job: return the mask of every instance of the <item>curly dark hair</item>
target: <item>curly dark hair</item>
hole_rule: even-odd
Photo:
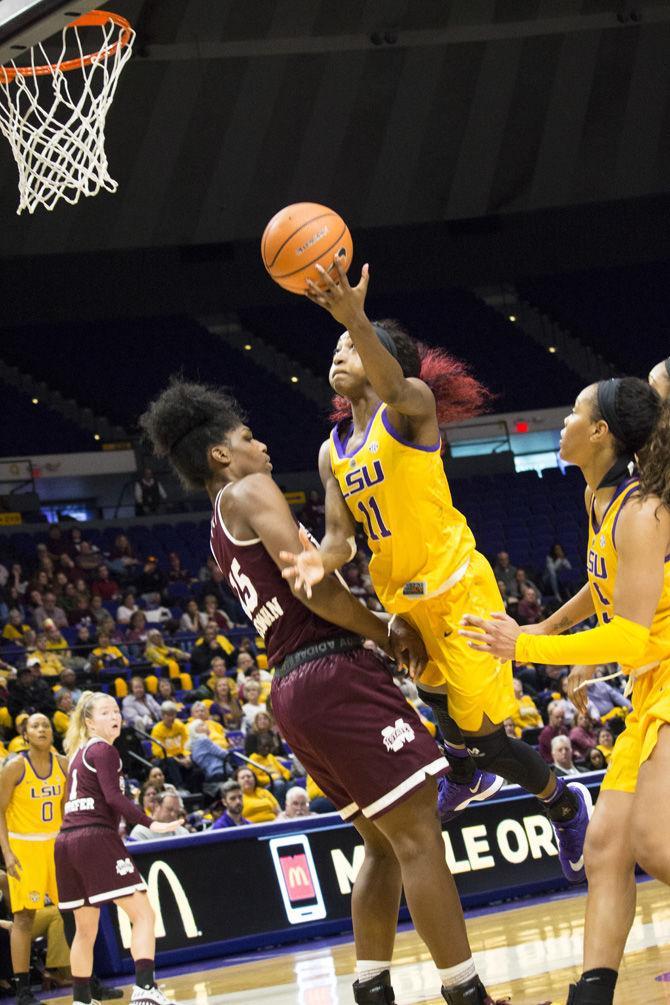
[[[156,456],[167,458],[186,489],[202,489],[212,475],[209,460],[209,451],[212,446],[225,441],[230,433],[246,422],[246,416],[235,398],[225,390],[202,384],[187,381],[178,375],[172,377],[168,386],[148,407],[139,420],[139,426]]]
[[[662,504],[670,509],[670,400],[666,399],[661,405],[659,416],[650,437],[639,453],[638,458],[641,486],[643,496],[655,495],[661,500]]]
[[[431,347],[413,339],[402,323],[394,319],[384,319],[373,323],[388,332],[396,347],[398,361],[405,377],[417,377],[425,381],[435,396],[438,424],[444,426],[455,422],[464,421],[487,411],[493,396],[469,371],[467,365],[440,348]],[[336,422],[351,417],[351,406],[349,400],[337,395],[333,400],[331,419]]]

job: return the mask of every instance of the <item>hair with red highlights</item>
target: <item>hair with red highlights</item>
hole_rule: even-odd
[[[433,393],[436,401],[438,423],[441,427],[453,423],[465,421],[486,412],[493,397],[492,393],[471,374],[467,364],[440,348],[430,347],[411,338],[398,322],[389,320],[374,323],[379,324],[389,332],[398,350],[398,360],[406,377],[417,376],[426,383]],[[329,418],[336,423],[351,416],[351,403],[341,395],[333,398],[333,407]]]

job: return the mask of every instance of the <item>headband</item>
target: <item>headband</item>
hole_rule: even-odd
[[[604,381],[600,381],[597,386],[597,401],[600,414],[607,424],[611,433],[620,443],[625,444],[625,433],[619,421],[616,408],[616,396],[621,382],[621,378],[614,378]]]
[[[611,433],[620,443],[625,444],[625,433],[619,421],[616,409],[616,396],[621,382],[621,378],[613,378],[609,380],[599,382],[597,386],[597,404],[601,416],[607,424]],[[618,457],[612,467],[608,470],[599,484],[597,489],[616,486],[630,474],[630,466],[635,460],[634,454],[627,450]]]
[[[665,359],[665,368],[668,376],[670,379],[670,357],[669,357]]]
[[[393,339],[389,332],[379,324],[373,322],[372,326],[379,340],[386,350],[398,361],[398,353],[397,348]]]

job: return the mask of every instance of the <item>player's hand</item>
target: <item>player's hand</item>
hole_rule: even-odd
[[[392,655],[399,668],[403,667],[407,669],[412,680],[419,678],[425,669],[428,661],[428,654],[423,639],[414,627],[396,615],[389,624],[389,642]]]
[[[576,707],[581,714],[588,714],[588,689],[586,685],[587,681],[593,679],[597,670],[596,666],[575,665],[572,669],[567,678],[567,694],[568,698]]]
[[[151,821],[150,829],[153,833],[160,834],[169,833],[184,825],[184,818],[178,818],[177,820],[171,821]]]
[[[363,314],[366,295],[369,282],[369,267],[366,263],[362,269],[360,281],[354,288],[349,283],[346,272],[339,258],[335,254],[333,267],[327,270],[317,263],[316,267],[322,279],[318,285],[311,280],[307,279],[307,297],[313,302],[324,308],[344,327],[350,328]]]
[[[11,852],[5,857],[5,867],[7,874],[16,880],[20,880],[21,876],[20,875],[22,867],[16,855]]]
[[[489,653],[501,660],[513,660],[515,656],[516,640],[523,629],[508,615],[504,612],[493,612],[489,620],[473,615],[466,614],[460,624],[469,626],[470,630],[466,629],[459,630],[459,634],[469,639],[468,645],[475,650]]]
[[[325,571],[322,558],[319,551],[311,541],[305,528],[299,527],[299,538],[304,550],[298,554],[280,550],[279,557],[281,561],[287,563],[282,572],[282,577],[287,580],[292,580],[295,591],[303,590],[308,600],[312,595],[312,587],[324,578]]]

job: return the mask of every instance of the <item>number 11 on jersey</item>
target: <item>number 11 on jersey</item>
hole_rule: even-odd
[[[363,515],[367,528],[368,535],[371,540],[377,541],[383,538],[387,538],[391,536],[391,532],[387,529],[377,502],[374,496],[370,496],[367,505],[361,501],[358,501],[357,506]]]

